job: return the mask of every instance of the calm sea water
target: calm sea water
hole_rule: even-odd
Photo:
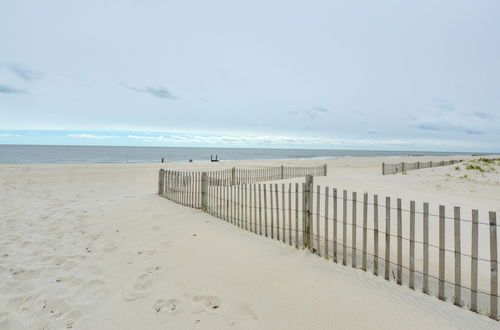
[[[222,161],[227,160],[279,159],[315,159],[354,156],[407,156],[411,154],[435,156],[462,155],[469,155],[473,153],[394,151],[352,150],[328,150],[306,149],[266,149],[244,148],[196,148],[174,147],[143,147],[87,146],[53,146],[31,145],[0,145],[0,163],[28,164],[33,163],[114,163],[137,162],[160,162],[162,157],[168,162],[186,162],[190,160],[197,161],[210,161],[210,155],[218,155],[218,159]]]

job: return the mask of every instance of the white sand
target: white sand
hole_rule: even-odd
[[[336,328],[425,329],[476,329],[499,328],[499,323],[480,315],[369,274],[333,263],[275,241],[257,236],[196,210],[177,205],[156,195],[158,164],[108,164],[104,165],[0,165],[0,329],[59,329],[63,328],[98,329],[328,329]],[[428,169],[384,177],[380,175],[381,158],[347,158],[326,161],[329,165],[329,177],[317,178],[317,182],[339,188],[419,200],[439,200],[446,204],[500,211],[500,189],[498,172],[463,180],[453,173],[453,168]],[[264,166],[272,164],[299,164],[287,161],[266,161],[212,164],[172,164],[169,168],[186,168],[245,166]],[[325,163],[325,161],[302,161],[300,165]],[[385,159],[390,162],[400,159]]]

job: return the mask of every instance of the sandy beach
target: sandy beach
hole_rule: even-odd
[[[259,161],[178,164],[88,164],[0,165],[0,329],[330,329],[449,329],[499,329],[498,322],[454,305],[363,272],[331,262],[272,240],[260,237],[197,210],[178,205],[156,195],[159,168],[191,170],[239,167],[328,165],[328,176],[315,178],[315,183],[352,191],[373,193],[417,201],[436,201],[450,207],[457,205],[464,208],[500,212],[500,174],[496,171],[484,173],[456,169],[452,166],[411,171],[401,174],[381,176],[381,162],[443,160],[447,157],[369,158],[360,157],[299,161]]]

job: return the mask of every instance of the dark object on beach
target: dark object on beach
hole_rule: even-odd
[[[219,162],[218,157],[218,156],[217,154],[214,160],[211,154],[211,162]]]
[[[192,163],[194,161],[191,159],[190,158],[189,163]]]
[[[164,158],[162,156],[161,160],[161,163],[164,163]]]

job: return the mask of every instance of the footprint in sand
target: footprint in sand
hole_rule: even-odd
[[[108,253],[110,253],[115,252],[118,248],[116,244],[115,243],[111,243],[109,244],[103,248],[104,251]]]
[[[148,296],[151,293],[150,290],[152,288],[157,277],[157,273],[160,268],[159,266],[153,266],[146,269],[145,273],[138,276],[131,285],[124,290],[122,297],[125,301],[131,301]]]
[[[208,310],[216,310],[220,308],[221,306],[221,301],[218,297],[214,296],[193,296],[192,301],[196,303],[200,303]]]
[[[153,306],[154,311],[157,313],[164,311],[170,312],[174,312],[178,310],[180,306],[181,302],[177,299],[170,299],[168,300],[158,299]]]

